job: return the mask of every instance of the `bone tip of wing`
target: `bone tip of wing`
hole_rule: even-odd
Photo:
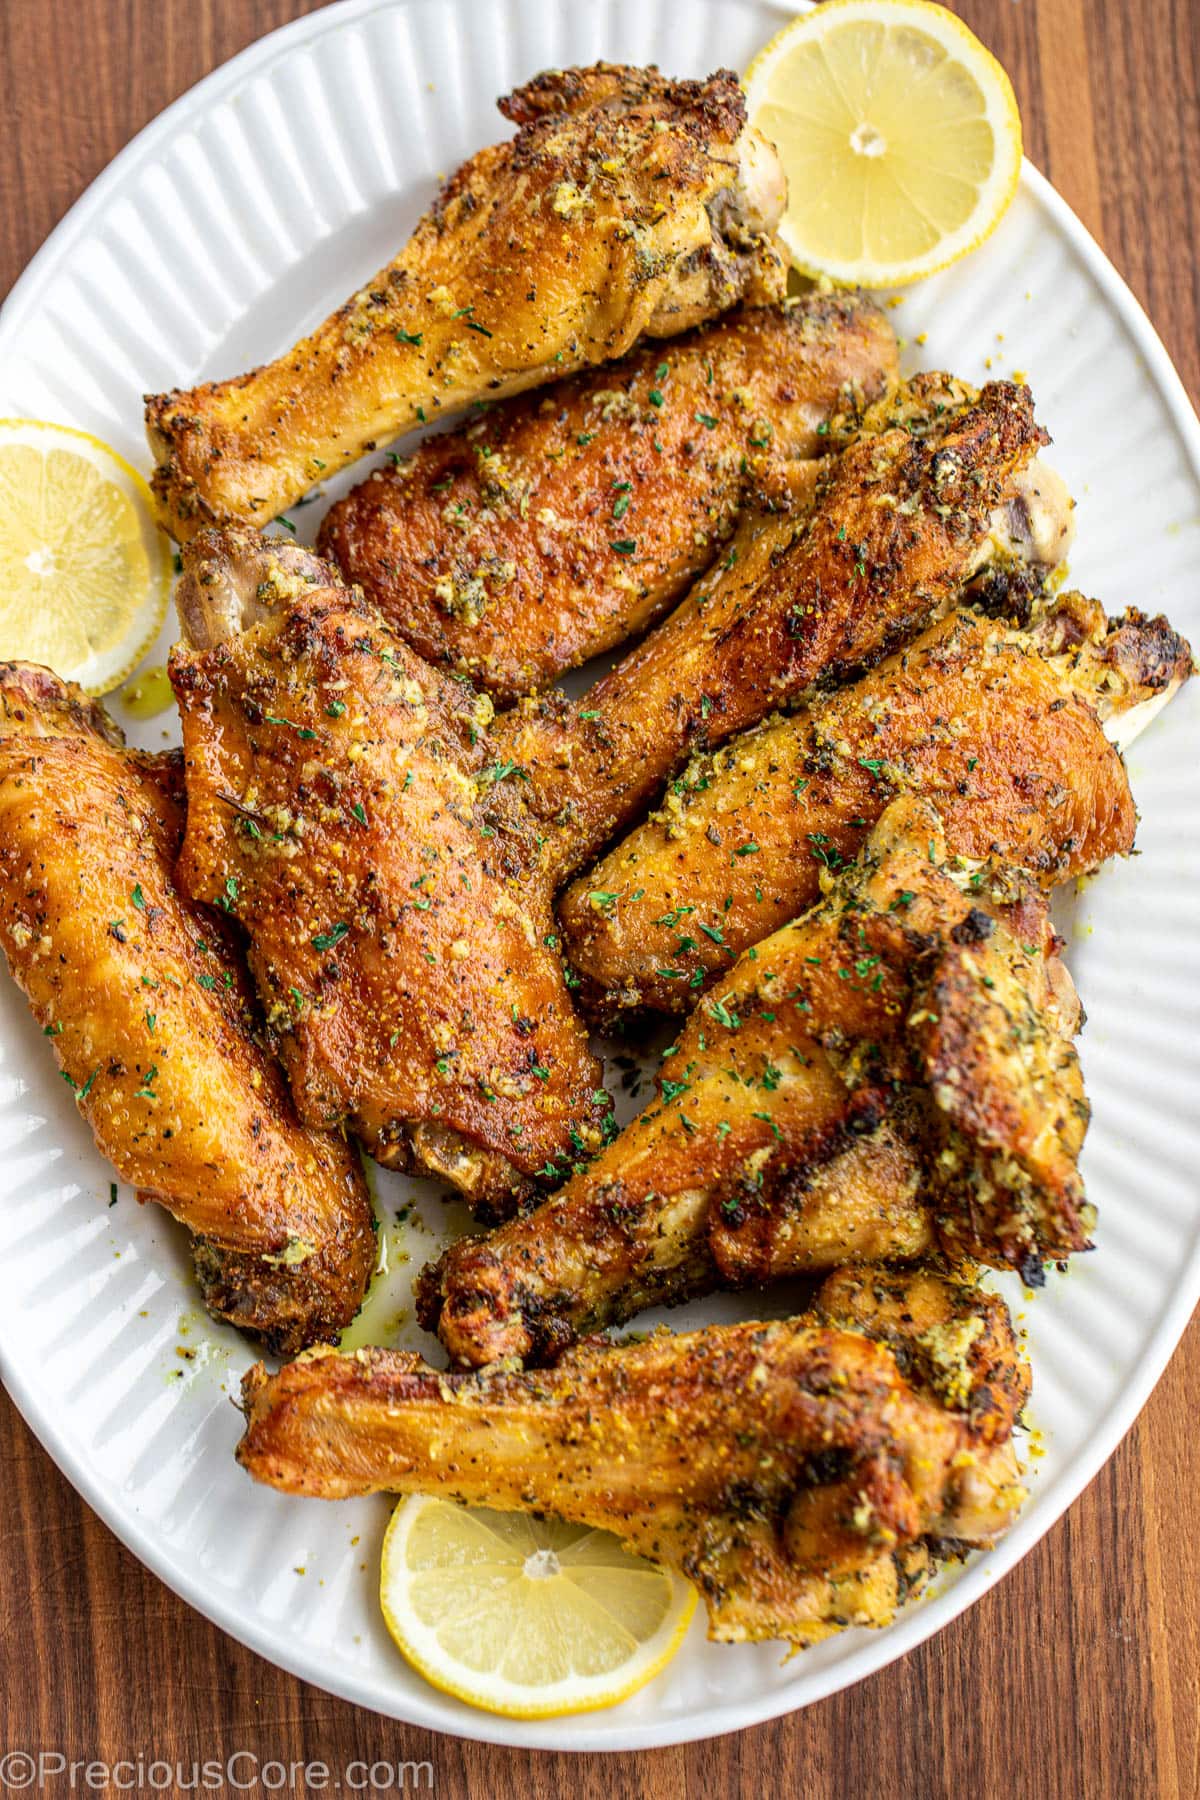
[[[124,733],[99,701],[88,696],[83,689],[41,665],[18,660],[0,661],[0,734],[8,736],[96,736],[117,750],[125,747]]]
[[[1118,751],[1124,754],[1172,700],[1187,678],[1184,673],[1178,673],[1162,689],[1124,711],[1110,715],[1103,723],[1104,734]]]
[[[252,526],[203,527],[182,549],[183,573],[174,598],[186,643],[201,652],[239,635],[313,586],[341,586],[334,568],[311,551],[286,539],[265,536]]]
[[[781,221],[786,207],[788,187],[786,173],[776,147],[755,128],[747,126],[737,139],[738,167],[736,190],[741,223],[750,230],[765,235],[774,234]]]

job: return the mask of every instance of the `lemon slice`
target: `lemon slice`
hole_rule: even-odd
[[[610,1533],[520,1514],[468,1508],[443,1499],[416,1495],[398,1504],[384,1539],[380,1599],[388,1629],[403,1654],[433,1685],[479,1708],[517,1718],[542,1717],[605,1708],[630,1696],[662,1669],[678,1648],[695,1609],[695,1590],[683,1579],[625,1551]]]
[[[793,20],[757,56],[744,76],[751,122],[777,146],[787,175],[790,194],[780,233],[797,268],[842,283],[880,287],[909,283],[944,267],[978,246],[997,225],[1015,193],[1022,157],[1021,119],[1009,79],[1000,65],[955,14],[926,0],[829,0],[817,10]]]
[[[0,420],[0,658],[35,662],[99,695],[119,684],[141,659],[161,628],[170,588],[171,566],[168,543],[156,525],[152,497],[144,479],[110,447],[89,434],[62,425],[26,420]]]

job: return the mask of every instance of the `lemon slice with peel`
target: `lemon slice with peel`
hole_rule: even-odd
[[[790,192],[780,233],[797,268],[842,283],[879,287],[906,284],[944,267],[978,246],[997,225],[1015,193],[1022,157],[1021,122],[1010,81],[998,62],[953,12],[925,0],[828,0],[819,9],[794,19],[755,57],[744,79],[751,122],[779,148]]]
[[[170,546],[156,525],[151,491],[136,470],[97,437],[56,423],[0,419],[0,658],[35,662],[97,694],[105,693],[128,675],[156,637],[165,615],[171,580]]]
[[[387,1627],[406,1659],[435,1686],[479,1708],[517,1718],[543,1717],[605,1708],[632,1695],[665,1666],[681,1643],[695,1608],[696,1592],[684,1579],[624,1550],[612,1534],[548,1519],[467,1507],[439,1498],[414,1496],[398,1504],[384,1538],[380,1599]]]

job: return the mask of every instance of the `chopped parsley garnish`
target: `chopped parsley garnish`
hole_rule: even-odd
[[[823,867],[834,872],[843,866],[843,859],[824,833],[815,832],[806,834],[814,857]]]
[[[266,722],[296,731],[299,738],[303,740],[314,740],[318,734],[309,728],[301,726],[291,720],[278,715],[264,714],[264,718]]]
[[[423,333],[410,333],[401,328],[396,330],[395,337],[398,342],[418,347],[422,346],[423,338]]]
[[[704,413],[698,412],[694,414],[695,421],[700,423],[707,429],[711,430],[716,428],[718,423],[717,419],[711,415]]]
[[[610,542],[610,548],[619,555],[633,555],[636,550],[636,540],[630,539],[618,539]]]
[[[332,949],[348,935],[350,927],[345,921],[339,921],[332,926],[328,932],[320,933],[312,937],[311,942],[314,948],[322,952]]]

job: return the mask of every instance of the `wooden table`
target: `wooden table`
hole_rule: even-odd
[[[50,1747],[81,1758],[223,1759],[235,1749],[286,1762],[430,1759],[442,1796],[784,1795],[803,1790],[805,1800],[1010,1795],[1019,1800],[1107,1796],[1192,1798],[1200,1792],[1198,1709],[1200,1534],[1194,1539],[1200,1446],[1192,1415],[1200,1373],[1200,1331],[1194,1323],[1141,1420],[1095,1483],[1033,1553],[975,1609],[912,1655],[854,1690],[772,1725],[685,1748],[612,1759],[508,1752],[407,1729],[353,1708],[270,1667],[193,1613],[124,1551],[63,1480],[5,1397],[0,1400],[0,1749]],[[958,9],[1013,74],[1030,151],[1112,256],[1150,312],[1193,396],[1200,392],[1200,4],[1191,0],[963,0]],[[8,148],[0,167],[0,292],[8,287],[60,216],[134,132],[184,89],[258,35],[311,8],[299,0],[8,0],[0,9],[0,87]]]

